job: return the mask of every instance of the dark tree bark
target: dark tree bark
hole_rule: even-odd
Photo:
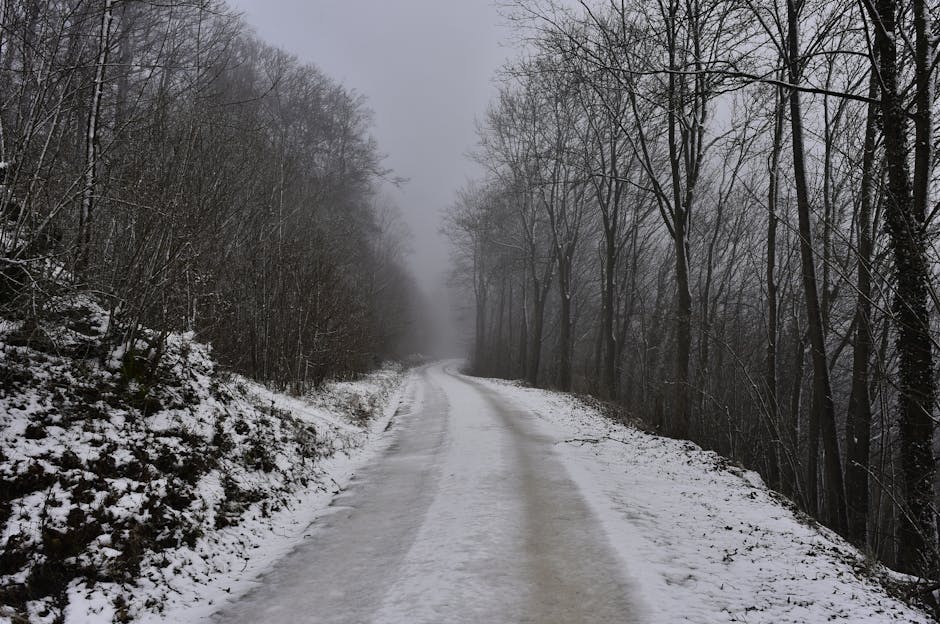
[[[910,175],[905,104],[899,88],[897,38],[897,15],[900,9],[896,0],[879,0],[872,12],[878,55],[876,65],[881,81],[881,110],[883,120],[887,190],[884,202],[886,223],[893,255],[896,290],[893,304],[899,361],[899,407],[900,455],[905,507],[898,520],[898,563],[904,571],[934,575],[937,571],[937,546],[936,519],[932,507],[935,466],[932,449],[933,425],[932,417],[936,393],[928,304],[929,269],[926,257],[925,222],[931,151],[931,94],[930,81],[934,51],[929,36],[927,8],[922,0],[914,0],[915,60],[915,133],[913,186]]]
[[[867,113],[863,151],[859,208],[857,219],[858,239],[857,278],[857,298],[854,323],[856,328],[852,373],[852,382],[846,422],[846,449],[845,472],[849,538],[859,546],[867,543],[867,523],[869,500],[869,468],[871,420],[872,416],[869,389],[869,371],[872,348],[871,308],[872,282],[871,266],[873,249],[872,213],[877,127],[877,105],[870,103]],[[878,79],[873,67],[869,88],[869,96],[874,100],[878,94]]]
[[[522,284],[522,292],[520,310],[520,325],[518,350],[519,356],[519,371],[522,378],[528,379],[529,353],[528,355],[529,329],[528,292],[525,279],[523,275]]]
[[[604,254],[602,300],[602,314],[601,333],[603,341],[603,357],[602,386],[604,394],[611,400],[616,400],[618,393],[616,367],[618,352],[614,319],[615,315],[615,293],[614,289],[615,281],[614,274],[617,262],[616,243],[616,221],[604,214]]]
[[[571,272],[571,260],[568,254],[563,254],[559,261],[559,269],[558,273],[560,306],[559,350],[558,385],[559,390],[570,391],[572,384],[572,368],[571,364],[572,348],[571,335],[572,331]]]
[[[533,280],[533,289],[532,317],[530,331],[528,338],[529,353],[526,374],[526,382],[535,387],[538,383],[541,362],[541,357],[544,327],[545,310],[548,297],[548,293],[551,283],[551,275],[554,264],[554,255],[551,262],[546,269],[546,275],[539,277],[533,264],[532,270]]]
[[[692,299],[689,281],[687,235],[688,213],[689,205],[682,191],[680,167],[682,163],[677,134],[679,123],[676,112],[679,106],[680,88],[677,72],[677,24],[678,2],[671,2],[669,25],[669,56],[670,70],[668,81],[669,102],[668,125],[669,160],[672,172],[672,203],[674,212],[673,233],[673,246],[675,257],[675,275],[677,292],[675,326],[676,335],[675,386],[673,390],[675,398],[675,407],[672,433],[679,438],[688,438],[691,420],[690,381],[690,368],[692,340]],[[689,179],[687,183],[690,195],[695,183]]]
[[[842,469],[835,424],[835,414],[829,375],[823,324],[817,285],[815,262],[813,253],[808,184],[806,172],[800,94],[797,89],[790,89],[789,96],[793,150],[794,178],[796,185],[801,262],[813,367],[813,417],[818,418],[825,456],[825,472],[832,528],[844,535],[847,530],[847,517]],[[787,0],[788,31],[788,63],[789,77],[792,84],[799,84],[801,76],[798,29],[799,18],[796,0]],[[812,487],[815,476],[807,476],[808,487]],[[811,465],[816,461],[816,457],[809,457]]]
[[[779,440],[780,416],[777,380],[778,300],[778,289],[776,280],[777,214],[777,203],[780,155],[782,150],[785,101],[783,88],[776,88],[773,142],[768,167],[769,178],[767,203],[768,207],[766,255],[767,309],[767,344],[766,348],[765,381],[767,396],[767,418],[769,422],[768,432],[771,440],[770,479],[771,484],[778,485],[780,480],[779,459],[781,441]]]
[[[474,368],[479,371],[486,372],[488,353],[486,337],[487,323],[488,288],[485,260],[486,251],[479,249],[474,254],[474,292],[476,304],[475,329],[475,343]]]

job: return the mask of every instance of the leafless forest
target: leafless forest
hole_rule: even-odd
[[[933,0],[506,0],[499,4],[518,50],[496,77],[496,96],[479,122],[474,158],[484,174],[460,190],[441,227],[455,250],[454,280],[474,301],[470,367],[473,373],[596,396],[658,433],[691,440],[755,471],[801,509],[889,566],[938,582],[940,565],[936,443],[940,289],[937,90],[940,5]],[[101,364],[120,359],[113,375],[149,382],[174,332],[192,332],[228,370],[294,394],[428,348],[432,311],[407,268],[408,236],[379,189],[398,182],[372,136],[372,115],[363,96],[257,37],[224,0],[0,0],[0,322],[8,349]],[[108,308],[106,338],[57,344],[51,326],[82,336],[82,298]],[[24,381],[0,368],[0,392]],[[940,586],[933,584],[917,599],[932,600]],[[91,406],[101,395],[78,390]]]
[[[0,304],[4,318],[29,320],[23,340],[42,340],[41,320],[55,314],[55,302],[66,292],[89,293],[110,302],[114,339],[128,346],[127,361],[160,359],[161,339],[141,351],[136,340],[142,325],[165,332],[193,330],[234,370],[281,387],[304,388],[330,376],[370,369],[378,359],[410,349],[407,331],[419,297],[403,266],[401,228],[376,194],[377,182],[390,176],[370,135],[371,114],[363,99],[314,68],[257,39],[225,3],[217,0],[128,1],[124,0],[3,0],[0,4],[0,152],[3,213],[0,223]]]
[[[530,384],[591,393],[621,404],[627,413],[672,436],[691,439],[753,469],[810,514],[874,555],[903,570],[938,578],[935,429],[937,408],[935,353],[938,339],[936,142],[937,4],[918,0],[607,0],[581,3],[516,2],[504,7],[525,50],[499,76],[499,94],[479,126],[477,157],[488,173],[462,190],[445,226],[458,251],[457,276],[475,295],[476,321],[472,368],[480,374],[526,379]]]

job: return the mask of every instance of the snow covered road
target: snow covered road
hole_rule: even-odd
[[[503,396],[499,389],[456,374],[456,364],[426,367],[415,379],[423,398],[401,412],[387,453],[360,473],[309,530],[306,541],[259,579],[256,587],[212,618],[220,623],[293,622],[325,623],[514,622],[640,622],[642,609],[598,521],[556,455],[558,438],[534,415]]]
[[[882,580],[902,578],[868,559],[836,535],[804,518],[782,497],[767,489],[758,476],[688,442],[663,438],[611,420],[586,403],[570,395],[459,375],[458,364],[445,362],[413,372],[406,399],[372,459],[301,535],[299,546],[256,579],[250,592],[230,600],[211,620],[216,624],[275,623],[574,623],[801,624],[836,621],[876,624],[896,622],[925,624],[934,620],[887,594]]]

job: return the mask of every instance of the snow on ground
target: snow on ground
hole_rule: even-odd
[[[894,575],[882,567],[865,560],[859,552],[832,532],[799,516],[782,497],[766,488],[757,474],[728,464],[726,460],[691,443],[659,437],[613,421],[572,396],[495,380],[478,380],[540,417],[558,440],[558,454],[598,517],[619,557],[651,611],[650,622],[803,624],[836,621],[871,624],[890,622],[927,623],[933,619],[891,597],[872,575]]]
[[[254,590],[226,605],[212,621],[227,624],[278,622],[332,624],[565,624],[587,623],[646,624],[629,584],[621,578],[620,565],[595,517],[553,451],[554,438],[540,434],[538,419],[515,410],[508,402],[437,365],[423,370],[416,381],[425,389],[421,410],[402,410],[393,430],[393,443],[383,458],[359,472],[354,484],[335,500],[330,513],[320,518],[303,543],[260,580]]]
[[[194,549],[182,551],[177,556],[178,570],[161,580],[171,591],[154,586],[161,598],[160,611],[143,611],[138,621],[146,624],[196,622],[204,621],[225,601],[248,590],[270,566],[295,548],[315,519],[327,509],[336,494],[344,489],[355,472],[382,451],[388,440],[383,436],[402,402],[421,402],[396,369],[386,368],[361,380],[329,384],[324,390],[300,399],[272,392],[254,383],[251,390],[266,401],[304,421],[332,430],[335,435],[319,442],[331,442],[333,446],[322,449],[327,457],[319,463],[319,473],[309,486],[293,493],[290,500],[282,510],[266,517],[255,507],[245,514],[240,524],[214,533],[201,540]],[[348,408],[352,405],[371,405],[375,418]],[[134,594],[136,599],[146,601],[145,590]],[[75,623],[88,620],[72,618]]]
[[[0,623],[61,621],[78,624],[119,621],[176,621],[213,610],[223,594],[244,589],[248,581],[296,542],[297,536],[371,451],[398,406],[407,378],[400,366],[389,366],[358,381],[331,383],[304,398],[291,398],[217,370],[209,349],[186,334],[172,334],[158,350],[152,332],[143,331],[132,353],[114,343],[105,311],[89,299],[63,301],[59,316],[43,327],[20,321],[0,321]]]

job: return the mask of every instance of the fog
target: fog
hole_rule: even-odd
[[[328,75],[366,96],[375,115],[375,138],[386,157],[385,164],[406,182],[397,188],[387,183],[384,192],[398,205],[412,235],[410,265],[419,284],[429,294],[437,292],[450,261],[447,244],[439,232],[441,211],[452,203],[455,190],[479,173],[479,167],[465,156],[475,142],[475,119],[481,116],[493,94],[493,74],[511,52],[501,42],[509,38],[496,7],[490,0],[463,0],[457,2],[434,0],[231,0],[232,5],[244,12],[244,17],[264,40],[318,66]]]

